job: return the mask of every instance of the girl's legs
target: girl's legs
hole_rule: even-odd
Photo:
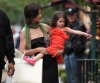
[[[37,54],[38,55],[31,57],[33,58],[30,58],[26,56],[25,55],[23,59],[32,65],[34,65],[36,61],[37,61],[43,57],[45,55],[41,53]]]
[[[33,60],[37,61],[43,57],[45,55],[41,53],[40,53],[38,54],[37,55],[32,57],[33,59]]]

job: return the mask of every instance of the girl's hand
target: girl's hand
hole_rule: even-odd
[[[92,36],[92,35],[87,33],[83,33],[84,36],[88,38],[86,39],[90,39]]]

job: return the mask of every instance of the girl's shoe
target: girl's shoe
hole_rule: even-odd
[[[32,65],[36,64],[35,63],[35,60],[30,58],[26,56],[24,56],[23,59]]]

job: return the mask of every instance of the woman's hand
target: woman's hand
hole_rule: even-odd
[[[46,48],[42,47],[38,47],[37,49],[40,53],[47,54],[47,52]]]
[[[64,50],[59,50],[58,49],[56,57],[57,56],[62,55]]]
[[[39,52],[45,54],[46,50],[46,48],[42,47],[37,47],[39,48],[31,49],[27,50],[25,54],[27,56],[32,56],[34,54]]]

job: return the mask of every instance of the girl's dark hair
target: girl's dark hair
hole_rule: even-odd
[[[41,10],[41,7],[37,4],[32,2],[32,3],[27,4],[24,9],[25,22],[26,24],[31,23],[32,19],[36,17],[38,14],[39,10]]]
[[[65,19],[65,25],[63,26],[68,26],[68,24],[67,15],[62,11],[56,11],[53,16],[51,20],[51,27],[56,27],[57,26],[57,22],[59,18],[61,18]]]

